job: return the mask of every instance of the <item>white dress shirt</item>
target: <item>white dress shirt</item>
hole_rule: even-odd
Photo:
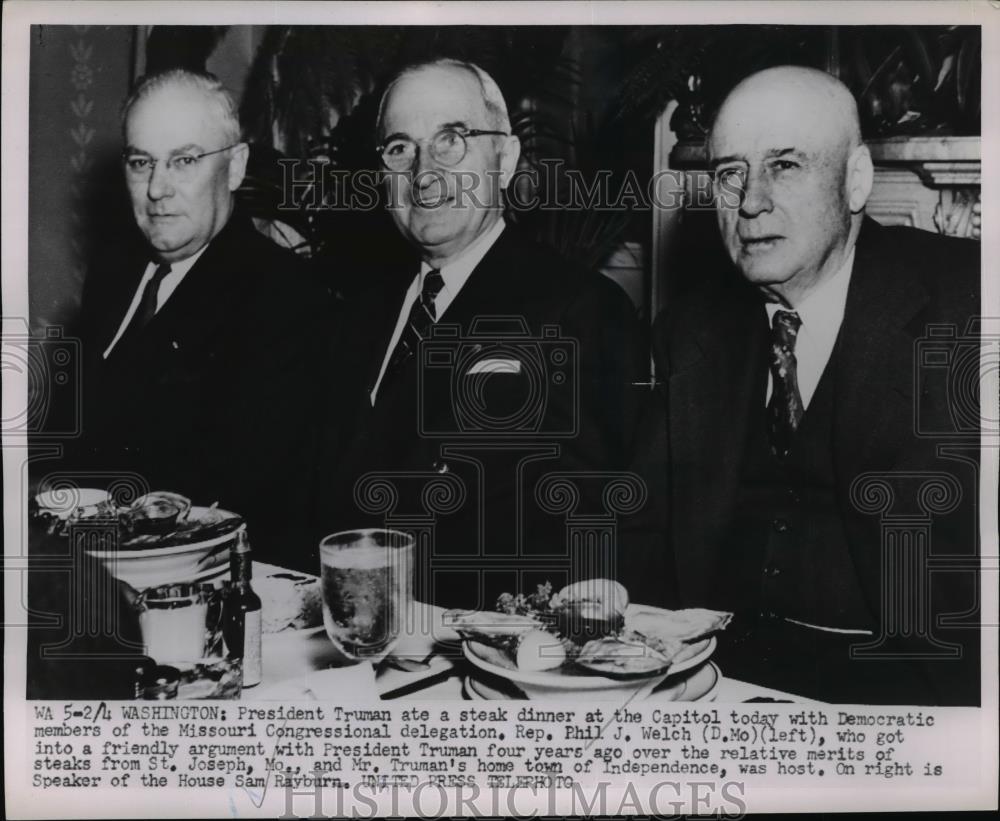
[[[195,254],[183,260],[170,263],[171,270],[160,282],[157,292],[155,312],[159,312],[188,272],[198,260],[208,246],[206,244]],[[151,261],[146,268],[123,320],[113,339],[103,354],[103,358],[107,358],[125,332],[137,311],[147,284],[155,273],[160,264]]]
[[[831,355],[843,320],[855,253],[853,247],[848,257],[836,274],[810,292],[802,302],[793,309],[801,321],[794,350],[797,366],[797,379],[804,410],[808,407]],[[777,303],[765,303],[769,325],[773,325],[774,314],[779,310],[790,310]],[[769,402],[773,385],[773,380],[769,370],[765,403]]]
[[[440,321],[472,273],[499,237],[506,226],[502,217],[494,227],[473,243],[458,257],[445,266],[438,268],[444,283],[434,300],[436,321]],[[424,278],[429,271],[434,270],[434,266],[424,260],[419,272],[410,285],[402,304],[401,310],[385,353],[378,377],[370,395],[370,403],[374,406],[379,388],[392,354],[401,336],[414,303],[418,298],[422,290]]]

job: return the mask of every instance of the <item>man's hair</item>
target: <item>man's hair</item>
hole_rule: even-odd
[[[209,103],[216,109],[223,131],[223,138],[227,144],[236,143],[242,139],[242,133],[234,100],[217,77],[207,72],[199,72],[188,69],[176,68],[144,76],[139,80],[122,106],[120,118],[123,140],[129,114],[135,105],[158,90],[168,87],[186,87],[201,92]]]
[[[499,86],[487,72],[474,63],[450,58],[440,58],[414,63],[405,67],[394,76],[386,88],[380,100],[376,124],[376,133],[381,134],[385,104],[394,85],[405,77],[418,73],[429,68],[457,68],[473,74],[479,83],[484,104],[487,111],[489,130],[502,131],[509,134],[511,129],[507,106]]]

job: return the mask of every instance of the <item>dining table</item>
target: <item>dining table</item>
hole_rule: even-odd
[[[298,629],[288,628],[262,635],[262,680],[258,686],[244,689],[240,698],[245,701],[345,700],[354,701],[371,700],[373,692],[382,700],[401,699],[440,701],[526,698],[517,689],[492,679],[464,653],[459,636],[443,622],[444,608],[415,601],[402,620],[400,636],[387,655],[375,663],[344,664],[321,623]],[[707,685],[700,688],[698,699],[685,698],[670,676],[645,699],[730,703],[765,702],[819,703],[814,700],[729,677],[709,660],[695,671]],[[270,564],[254,562],[254,579],[293,572]],[[587,699],[585,694],[568,694],[567,698]]]

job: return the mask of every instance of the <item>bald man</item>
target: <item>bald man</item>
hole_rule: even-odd
[[[724,673],[825,700],[912,703],[978,703],[977,631],[940,625],[939,616],[975,609],[974,576],[961,572],[934,574],[927,594],[924,568],[906,582],[900,599],[878,512],[864,507],[864,476],[879,473],[897,502],[886,514],[921,513],[918,486],[923,477],[944,473],[957,491],[954,509],[926,519],[935,557],[976,553],[976,443],[947,459],[939,447],[955,429],[943,381],[914,386],[917,345],[932,324],[944,323],[961,335],[979,310],[979,245],[911,229],[882,227],[863,213],[874,181],[871,156],[862,142],[856,106],[847,87],[821,71],[781,66],[747,77],[723,101],[708,137],[708,157],[715,180],[717,218],[725,249],[737,273],[694,288],[659,320],[655,334],[660,372],[667,378],[671,545],[679,603],[736,610],[737,616],[720,649]]]

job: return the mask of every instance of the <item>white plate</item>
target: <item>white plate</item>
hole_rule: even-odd
[[[463,644],[464,655],[472,664],[490,674],[508,679],[519,685],[559,688],[567,692],[598,690],[616,687],[633,688],[643,677],[614,678],[595,675],[582,671],[572,672],[572,667],[540,672],[525,672],[517,669],[514,661],[504,652],[494,647],[477,642],[468,641]],[[692,644],[681,660],[674,663],[660,675],[660,680],[700,665],[712,655],[717,644],[714,636]]]
[[[45,491],[36,495],[35,499],[40,511],[64,520],[68,519],[79,508],[89,509],[96,512],[99,507],[110,503],[110,496],[106,490],[91,488],[82,488],[68,487],[55,490]]]
[[[674,701],[689,702],[703,702],[714,701],[717,696],[721,681],[721,674],[718,667],[712,662],[708,662],[673,685],[668,679],[646,697],[645,701],[654,703]],[[469,700],[522,700],[526,698],[523,693],[515,692],[516,688],[511,683],[506,683],[506,689],[483,682],[471,676],[466,676],[463,681],[463,692]]]
[[[190,551],[210,548],[227,541],[234,540],[238,531],[246,529],[244,524],[231,532],[202,541],[196,541],[160,548],[123,549],[116,551],[87,551],[90,555],[103,560],[124,555],[131,558],[148,557],[153,558],[170,557]],[[200,517],[210,513],[220,521],[236,518],[237,514],[223,509],[192,506],[187,518]]]
[[[228,561],[224,550],[206,566],[202,561],[215,547],[235,540],[237,533],[246,526],[241,524],[235,531],[205,540],[160,548],[106,551],[88,550],[88,554],[103,562],[113,576],[124,581],[138,590],[167,584],[206,580],[218,576]],[[192,506],[189,516],[205,516],[210,510],[213,517],[220,516],[222,520],[234,518],[236,514],[223,510]]]

